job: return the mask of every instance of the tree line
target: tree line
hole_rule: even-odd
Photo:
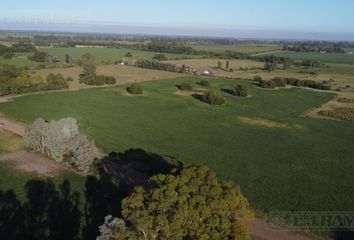
[[[0,96],[3,96],[13,94],[18,94],[34,92],[40,91],[53,90],[65,89],[69,87],[67,81],[62,74],[50,74],[44,79],[38,75],[30,75],[26,69],[13,66],[3,65],[5,66],[0,67]]]

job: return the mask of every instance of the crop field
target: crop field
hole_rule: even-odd
[[[141,83],[144,89],[144,96],[127,96],[125,92],[126,85],[112,87],[27,96],[0,105],[0,112],[5,113],[8,118],[29,124],[39,116],[49,120],[70,116],[78,120],[81,131],[91,137],[102,150],[107,153],[114,151],[120,152],[133,148],[140,148],[153,153],[173,156],[184,163],[196,163],[205,164],[217,172],[220,177],[233,180],[239,184],[254,208],[262,212],[273,210],[344,210],[353,209],[354,187],[351,183],[354,181],[354,165],[353,161],[354,151],[354,125],[350,122],[311,118],[302,115],[308,110],[321,105],[333,98],[333,94],[315,92],[298,89],[262,90],[246,81],[234,80],[209,79],[212,88],[223,90],[223,94],[226,99],[226,104],[219,106],[209,106],[189,94],[182,96],[176,94],[177,90],[176,85],[188,80],[198,92],[205,88],[196,84],[201,78],[184,77],[175,79],[153,81]],[[248,85],[251,97],[247,98],[239,98],[229,95],[225,89],[229,89],[239,82]]]
[[[298,61],[305,60],[316,60],[322,62],[320,63],[350,64],[354,64],[354,55],[343,54],[327,53],[316,53],[308,52],[310,53],[304,52],[281,52],[277,53],[272,53],[271,55],[279,56],[280,57],[286,57],[295,60],[300,60]]]
[[[233,51],[243,53],[247,53],[251,54],[267,52],[281,50],[281,46],[276,44],[235,44],[231,45],[213,44],[198,44],[196,45],[191,45],[194,49],[198,50],[202,50],[218,52]]]

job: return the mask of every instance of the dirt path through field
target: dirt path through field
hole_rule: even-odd
[[[3,129],[4,129],[18,135],[23,136],[25,132],[25,126],[24,126],[20,124],[6,119],[2,117],[0,117],[0,128]]]
[[[58,172],[64,168],[58,163],[56,161],[35,155],[35,154],[24,151],[16,151],[16,152],[4,154],[0,154],[0,162],[7,162],[13,164],[14,168],[22,171],[36,173],[47,176],[54,176],[56,172]]]
[[[252,236],[255,237],[260,240],[310,240],[312,239],[305,236],[279,228],[272,225],[261,219],[256,219],[255,221],[249,222],[248,221],[247,225],[250,229],[252,233]]]

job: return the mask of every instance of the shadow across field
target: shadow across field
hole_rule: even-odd
[[[134,187],[138,185],[147,185],[148,178],[159,173],[167,173],[176,167],[181,167],[181,163],[175,160],[171,157],[166,157],[156,154],[147,152],[141,149],[130,149],[121,153],[112,153],[102,159],[97,166],[97,170],[95,175],[86,176],[85,188],[81,194],[72,190],[70,182],[66,179],[58,186],[50,179],[34,179],[27,181],[24,187],[25,193],[25,200],[21,202],[13,190],[3,191],[0,190],[0,236],[13,240],[42,240],[46,239],[59,240],[61,239],[70,240],[82,239],[87,240],[94,240],[99,234],[98,228],[103,222],[105,216],[110,214],[114,216],[121,217],[121,201],[130,194]]]

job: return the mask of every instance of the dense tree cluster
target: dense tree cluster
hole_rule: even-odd
[[[64,77],[60,74],[55,75],[51,74],[44,80],[41,76],[37,75],[32,75],[28,74],[28,71],[22,68],[18,68],[14,66],[9,66],[5,65],[5,66],[0,67],[0,96],[8,95],[13,94],[18,94],[50,90],[55,90],[68,88],[68,84]]]
[[[153,58],[153,60],[164,61],[169,59],[163,54],[156,54]]]
[[[218,180],[215,173],[211,171],[205,166],[189,166],[178,170],[174,170],[169,174],[159,174],[150,178],[148,187],[145,189],[142,187],[136,187],[130,195],[122,201],[122,209],[123,219],[113,218],[109,216],[105,219],[105,223],[100,228],[101,236],[97,239],[102,240],[114,239],[118,240],[148,239],[146,240],[168,239],[181,240],[188,239],[192,240],[205,239],[214,239],[245,240],[250,238],[250,232],[245,224],[245,220],[253,217],[253,214],[246,199],[240,191],[239,187],[232,183]]]
[[[68,164],[77,169],[84,172],[89,172],[92,164],[99,156],[99,152],[94,143],[85,136],[79,133],[76,120],[72,118],[65,118],[58,121],[54,121],[48,122],[41,118],[39,118],[31,125],[26,129],[24,138],[29,145],[35,149],[51,157],[59,162]]]
[[[12,51],[15,52],[35,52],[37,51],[34,45],[29,43],[21,42],[14,44],[11,46]]]
[[[79,82],[88,85],[102,86],[105,85],[111,85],[116,83],[116,79],[115,78],[111,76],[99,75],[95,75],[91,76],[87,75],[85,76],[81,75],[80,78]]]
[[[50,73],[46,78],[47,86],[47,90],[54,90],[65,89],[69,87],[68,84],[67,80],[65,78],[62,74],[54,74]]]
[[[345,51],[342,47],[341,44],[336,43],[322,42],[296,42],[298,43],[288,44],[284,44],[283,49],[283,50],[287,51],[304,52],[316,52],[335,53],[345,53]]]
[[[143,94],[143,89],[141,85],[139,83],[135,82],[136,83],[133,83],[129,86],[127,88],[127,92],[131,94],[138,95],[139,95]]]
[[[135,66],[138,67],[143,68],[160,70],[164,71],[175,72],[177,71],[177,66],[173,64],[163,63],[158,61],[140,60],[138,61],[136,61]]]
[[[95,58],[92,54],[88,53],[82,56],[79,62],[83,70],[79,77],[79,82],[88,85],[92,85],[101,86],[106,84],[109,85],[114,84],[116,83],[116,79],[114,77],[110,76],[100,75],[96,75],[96,70],[97,66],[96,65]]]
[[[320,62],[315,60],[303,60],[301,63],[302,66],[309,67],[320,67]]]
[[[323,90],[330,90],[331,87],[329,82],[328,81],[324,81],[320,82],[312,80],[302,80],[294,78],[283,78],[277,77],[270,80],[263,80],[262,78],[258,77],[259,78],[254,78],[255,81],[257,81],[259,86],[263,88],[267,88],[284,87],[287,85],[290,85],[300,87],[305,87]]]
[[[203,96],[203,101],[211,105],[221,105],[225,103],[225,99],[224,98],[219,91],[215,90],[210,90],[206,92],[205,92]]]
[[[354,108],[344,107],[340,107],[342,108],[338,108],[331,110],[322,110],[317,113],[320,114],[320,115],[337,119],[341,120],[354,121]]]
[[[205,80],[201,80],[199,83],[199,85],[206,87],[209,87],[210,86],[210,82]]]

